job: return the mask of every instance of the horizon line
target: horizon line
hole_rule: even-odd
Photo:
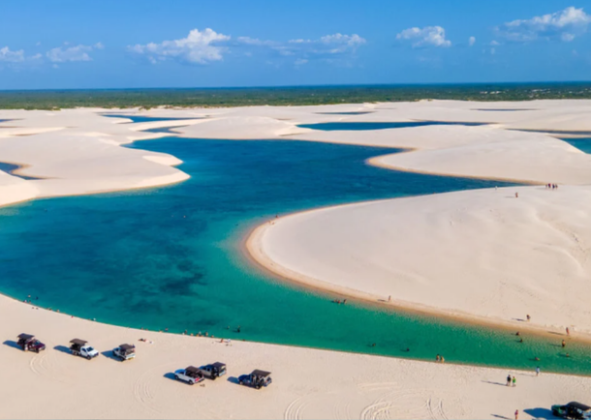
[[[368,88],[373,87],[429,87],[448,86],[452,87],[457,86],[483,86],[492,85],[499,86],[522,85],[562,85],[591,84],[591,80],[587,81],[535,81],[521,82],[517,81],[509,82],[450,82],[428,83],[387,83],[365,84],[317,84],[295,85],[240,86],[198,87],[145,87],[123,88],[53,88],[9,89],[0,89],[0,92],[24,92],[79,91],[121,91],[144,90],[244,90],[267,89],[287,89],[310,88],[349,88],[364,87]]]

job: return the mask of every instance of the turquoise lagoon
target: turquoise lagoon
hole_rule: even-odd
[[[591,153],[591,138],[563,138],[562,140],[566,141],[567,142],[573,146],[586,153]]]
[[[132,147],[169,153],[185,161],[179,168],[192,176],[185,182],[161,188],[89,196],[39,200],[0,209],[0,292],[22,300],[31,294],[37,305],[106,323],[173,332],[206,333],[219,337],[430,360],[439,352],[450,362],[532,369],[539,364],[545,370],[591,374],[591,356],[586,345],[570,345],[568,359],[560,347],[561,337],[550,339],[524,335],[524,344],[511,332],[457,323],[452,321],[385,309],[356,302],[340,305],[330,303],[336,296],[317,293],[277,280],[254,265],[243,252],[243,242],[250,229],[278,214],[341,203],[507,185],[497,182],[396,172],[365,165],[365,159],[394,150],[296,141],[234,141],[169,138],[135,143]]]

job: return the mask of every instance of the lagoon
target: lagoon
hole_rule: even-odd
[[[538,364],[546,371],[591,374],[591,358],[583,344],[569,346],[570,358],[565,358],[560,346],[541,337],[526,337],[523,344],[510,332],[384,309],[355,302],[342,306],[331,303],[334,296],[317,293],[280,281],[255,266],[245,254],[242,245],[251,228],[279,214],[342,203],[508,185],[498,182],[397,172],[365,165],[365,159],[394,151],[390,149],[293,141],[236,141],[169,138],[135,143],[132,147],[172,154],[185,162],[179,168],[192,176],[186,182],[161,188],[89,196],[39,200],[0,209],[0,292],[21,300],[31,295],[37,305],[106,323],[173,332],[204,333],[220,337],[430,360],[439,352],[450,362],[533,369]]]

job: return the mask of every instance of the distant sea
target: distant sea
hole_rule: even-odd
[[[310,105],[402,101],[414,101],[424,99],[440,99],[482,101],[524,101],[538,99],[591,99],[591,82],[538,82],[536,83],[499,83],[451,84],[382,85],[303,86],[271,87],[136,89],[37,90],[10,90],[0,91],[0,109],[53,109],[79,107],[103,107],[107,108],[138,107],[148,108],[165,105],[183,107],[201,106],[222,107],[262,105]]]

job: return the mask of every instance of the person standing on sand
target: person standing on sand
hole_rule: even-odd
[[[518,192],[515,192],[515,198],[518,198],[519,197]]]
[[[570,331],[568,327],[566,327],[566,335],[569,336],[570,335]]]
[[[436,362],[440,362],[440,358],[441,359],[439,354],[437,354],[436,357]]]
[[[536,375],[536,377],[539,376],[540,372],[540,367],[538,367],[540,366],[536,367],[535,371]]]
[[[507,381],[506,386],[510,386],[511,382],[511,376],[510,373],[507,377]]]
[[[514,375],[512,378],[512,386],[515,387],[516,385],[516,378]]]
[[[392,295],[388,296],[388,302],[391,302],[391,296]]]
[[[526,317],[528,322],[529,322],[531,318],[529,314],[528,313]]]
[[[514,414],[515,416],[515,420],[518,420],[519,414],[519,410],[516,410]]]

